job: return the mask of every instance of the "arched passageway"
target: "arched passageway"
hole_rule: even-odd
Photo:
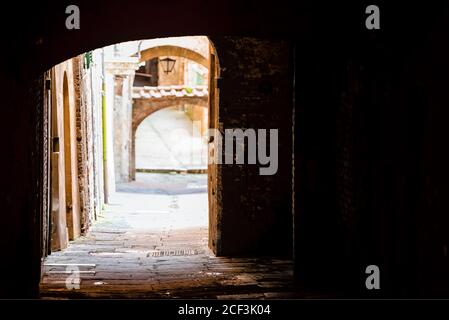
[[[258,192],[261,185],[276,185],[290,174],[259,177],[258,165],[245,167],[233,164],[220,166],[214,161],[207,164],[207,178],[203,180],[188,176],[189,182],[181,186],[175,176],[164,179],[138,179],[134,185],[125,185],[121,182],[116,183],[108,198],[115,206],[108,207],[107,202],[103,213],[111,216],[110,227],[123,231],[110,237],[103,236],[106,225],[94,224],[87,235],[88,253],[95,265],[103,265],[103,256],[129,253],[130,248],[140,251],[139,243],[152,243],[143,238],[139,239],[128,235],[138,231],[147,236],[155,235],[150,232],[165,232],[171,240],[152,244],[154,248],[145,254],[147,258],[157,254],[172,255],[171,251],[163,251],[168,246],[174,246],[173,239],[178,239],[179,228],[171,228],[180,223],[192,227],[192,223],[203,223],[199,233],[183,233],[184,241],[173,248],[185,255],[199,255],[195,259],[209,257],[210,252],[218,256],[242,254],[256,255],[289,252],[291,247],[291,234],[278,232],[291,226],[290,217],[277,214],[273,206],[278,207],[283,201],[266,202],[266,197]],[[276,109],[276,116],[270,117],[274,109],[267,107],[272,100],[288,105],[282,92],[287,87],[276,74],[265,75],[265,60],[281,65],[275,72],[287,72],[287,68],[278,60],[266,57],[255,64],[254,60],[241,62],[254,69],[252,73],[242,73],[240,68],[228,61],[228,68],[222,69],[215,48],[209,43],[208,73],[204,84],[192,86],[178,83],[164,85],[133,87],[133,75],[144,62],[132,56],[119,60],[116,53],[109,58],[105,55],[105,77],[100,77],[100,87],[93,77],[87,90],[82,75],[69,85],[69,89],[75,84],[87,92],[81,92],[81,103],[88,107],[92,100],[93,109],[80,118],[82,126],[76,125],[76,133],[69,129],[73,137],[66,140],[82,146],[84,140],[98,146],[103,141],[102,148],[98,148],[100,161],[93,159],[91,167],[96,177],[103,171],[103,184],[107,185],[106,178],[116,182],[110,172],[116,172],[118,160],[133,150],[129,145],[116,143],[123,138],[132,141],[139,125],[158,113],[167,110],[174,105],[191,118],[200,117],[205,125],[201,130],[209,128],[224,132],[224,128],[267,128],[273,119],[288,118],[288,109]],[[88,55],[76,58],[86,60],[83,72],[95,75],[97,64],[88,62],[102,56],[102,52],[94,51]],[[205,213],[200,219],[189,217],[185,212],[200,213],[204,211],[193,206],[188,209],[182,201],[190,197],[200,197],[193,204],[205,204]],[[104,237],[113,242],[122,243],[124,247],[114,247],[112,251],[96,252],[98,237]],[[222,156],[223,150],[219,149],[220,141],[216,139],[206,139],[209,158]],[[49,257],[47,268],[64,258],[64,250]],[[249,43],[245,48],[256,44],[267,50],[271,42],[245,39]],[[275,198],[282,198],[288,195],[279,188],[271,191]],[[136,214],[123,226],[124,212],[134,212]],[[163,221],[172,227],[155,231],[154,226],[161,226]],[[90,136],[83,133],[83,126],[95,129]],[[89,191],[89,175],[80,178]],[[242,48],[242,44],[231,42],[225,44],[234,48]],[[105,86],[105,94],[98,99],[97,95],[101,86]],[[288,130],[281,133],[283,141],[288,143]],[[127,117],[127,126],[120,126],[121,116]],[[195,243],[185,240],[192,236],[201,240]],[[120,198],[125,193],[134,193],[132,198]],[[245,59],[249,56],[255,57],[259,51],[247,53]],[[288,152],[284,151],[281,162],[286,162]],[[227,83],[223,77],[222,70],[227,70]],[[252,202],[248,202],[245,193],[251,194]],[[160,54],[175,54],[171,51],[159,51]],[[151,197],[144,201],[145,205],[140,207],[141,199]],[[232,276],[232,272],[224,276],[223,281]],[[225,88],[229,96],[220,95]],[[78,182],[73,178],[71,184],[72,188]],[[224,55],[225,59],[232,61],[232,57]],[[176,54],[191,56],[180,51]],[[289,268],[288,262],[281,268]],[[218,41],[218,48],[224,45]],[[171,185],[167,190],[163,185]],[[93,194],[95,202],[99,198]],[[269,237],[270,232],[277,237]],[[260,117],[261,110],[266,114]],[[271,80],[262,80],[265,76]],[[276,43],[281,47],[286,44]],[[263,99],[268,99],[265,106]],[[152,208],[149,203],[157,205]],[[178,68],[182,60],[178,60]]]
[[[158,89],[153,89],[146,87],[148,88],[136,88],[133,98],[132,125],[130,171],[130,178],[134,181],[136,170],[136,133],[137,129],[142,122],[154,113],[162,109],[174,106],[180,108],[184,108],[185,105],[189,105],[191,109],[202,108],[201,113],[207,116],[209,107],[209,102],[208,98],[207,87],[201,87],[198,93],[193,92],[190,94],[180,92],[174,89],[172,94],[161,97]],[[207,125],[208,119],[200,121],[203,126]],[[206,128],[200,128],[200,133],[204,135]],[[198,117],[194,119],[198,121]]]
[[[148,115],[139,125],[134,133],[136,172],[164,171],[179,172],[207,172],[207,151],[208,147],[206,138],[201,134],[201,122],[192,120],[184,111],[184,105],[168,107]],[[192,112],[201,112],[205,109],[195,105]]]

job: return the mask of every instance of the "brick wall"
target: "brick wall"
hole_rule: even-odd
[[[258,165],[221,165],[218,178],[222,182],[217,188],[222,205],[219,228],[221,228],[221,255],[242,254],[291,255],[292,246],[291,171],[292,144],[291,140],[292,128],[292,109],[293,101],[292,88],[293,82],[290,71],[289,47],[287,42],[251,38],[229,37],[212,37],[211,40],[216,50],[220,65],[219,96],[219,122],[223,130],[236,128],[279,129],[279,159],[278,172],[271,176],[260,176]]]

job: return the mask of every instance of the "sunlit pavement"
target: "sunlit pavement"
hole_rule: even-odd
[[[57,298],[221,298],[280,298],[303,297],[293,286],[292,261],[277,259],[215,257],[207,247],[208,229],[206,175],[162,174],[137,174],[137,181],[118,186],[118,192],[112,196],[110,203],[86,236],[81,237],[70,243],[69,247],[62,251],[53,253],[45,260],[44,275],[41,284],[41,296],[48,299]],[[75,274],[80,278],[79,288],[73,288],[74,268],[80,272]]]

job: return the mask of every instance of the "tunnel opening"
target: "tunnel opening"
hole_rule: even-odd
[[[56,115],[49,127],[53,143],[47,146],[52,156],[47,164],[51,173],[48,183],[57,197],[49,203],[49,217],[42,230],[52,230],[44,246],[48,246],[42,267],[40,289],[43,297],[123,297],[127,298],[203,297],[251,292],[260,296],[268,288],[281,292],[278,296],[291,296],[293,281],[291,254],[292,223],[289,209],[291,197],[281,189],[273,190],[274,186],[290,180],[289,147],[292,127],[281,130],[280,137],[287,146],[282,153],[280,174],[260,175],[257,163],[251,163],[248,170],[238,157],[226,157],[218,135],[226,132],[225,128],[235,126],[260,132],[270,127],[270,122],[252,113],[238,115],[248,107],[257,112],[272,113],[266,106],[274,101],[289,106],[288,89],[288,61],[268,55],[244,71],[240,66],[228,73],[228,82],[222,82],[220,65],[215,45],[205,36],[182,37],[129,41],[90,51],[56,65],[45,75],[51,85],[46,97],[49,114]],[[280,53],[288,57],[288,45],[281,41],[236,38],[226,44],[242,51],[242,65],[257,57],[258,51],[274,45],[282,49]],[[273,119],[284,118],[287,122],[291,120],[290,110],[284,108]],[[275,201],[271,202],[257,190],[266,185]],[[223,83],[229,95],[225,97],[223,105],[235,107],[220,109],[220,102]],[[236,151],[241,147],[238,136],[231,139]],[[77,219],[79,231],[73,232],[72,219]],[[77,199],[76,215],[69,199]],[[233,57],[231,51],[222,51],[225,58]],[[266,61],[278,66],[266,69]],[[219,157],[226,161],[230,158],[232,163],[220,163]],[[246,190],[240,196],[236,198],[238,190]],[[58,150],[59,138],[64,152]],[[249,194],[258,195],[253,199],[248,198]],[[255,110],[257,103],[264,108]]]

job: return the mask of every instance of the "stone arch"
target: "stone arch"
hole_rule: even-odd
[[[207,108],[208,106],[208,101],[207,97],[185,97],[181,98],[173,97],[167,97],[162,99],[136,99],[133,104],[132,121],[132,129],[134,133],[137,128],[142,121],[146,118],[153,113],[157,111],[168,107],[177,106],[187,104],[198,105],[196,106]]]
[[[143,120],[144,120],[152,114],[164,108],[180,106],[186,104],[190,104],[205,108],[209,107],[207,97],[185,97],[181,98],[171,97],[167,97],[163,99],[136,99],[133,104],[132,119],[131,148],[130,171],[130,176],[132,180],[135,180],[136,168],[136,150],[135,146],[136,134],[137,129]]]
[[[169,45],[164,45],[162,46],[158,46],[149,48],[144,50],[140,52],[140,62],[149,60],[157,57],[164,56],[174,56],[183,57],[193,61],[205,67],[205,68],[209,68],[209,64],[208,59],[199,53],[190,49],[182,47]]]

